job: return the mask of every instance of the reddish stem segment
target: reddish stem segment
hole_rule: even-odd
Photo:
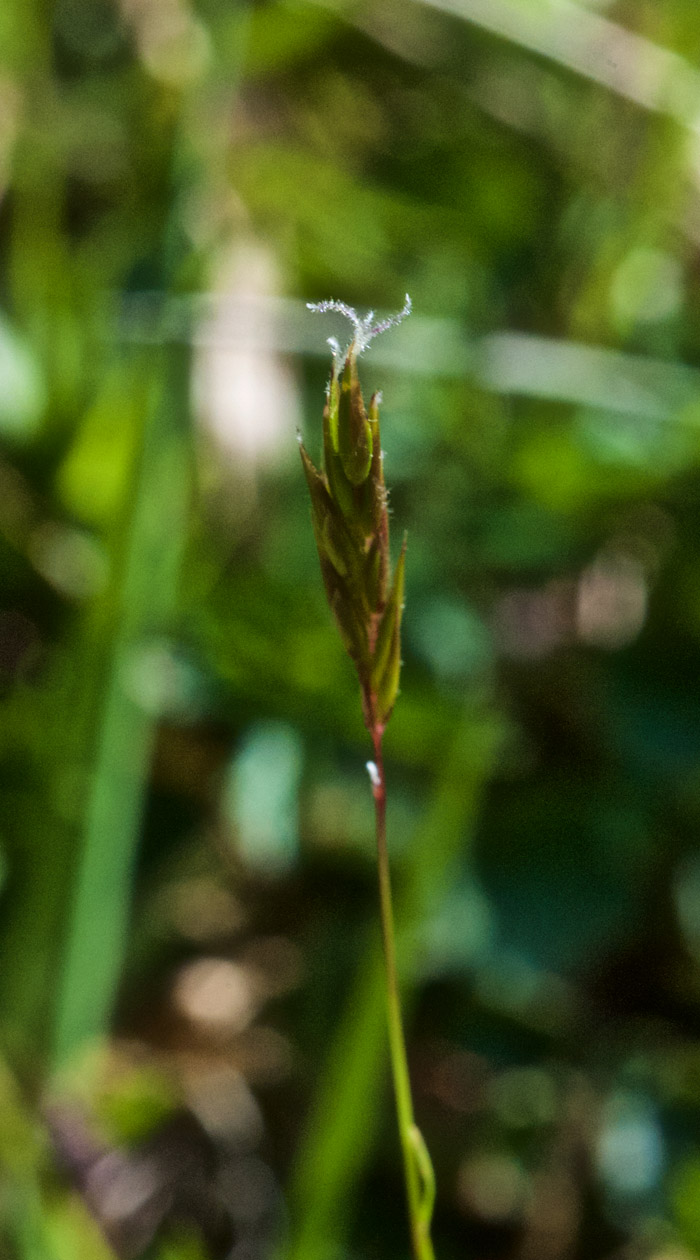
[[[400,1003],[389,861],[386,834],[386,788],[382,749],[383,728],[375,727],[371,732],[374,750],[376,773],[371,774],[375,813],[381,926],[386,973],[387,1015],[391,1062],[399,1131],[403,1157],[414,1260],[435,1260],[430,1235],[430,1214],[432,1207],[433,1182],[429,1156],[415,1122]]]

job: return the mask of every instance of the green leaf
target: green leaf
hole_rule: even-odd
[[[321,568],[328,601],[337,623],[344,646],[355,662],[360,672],[364,672],[368,669],[369,651],[366,626],[357,614],[357,601],[352,597],[346,583],[326,556],[319,552]]]
[[[343,515],[330,494],[325,476],[316,469],[304,447],[300,443],[300,452],[312,503],[312,516],[315,538],[320,557],[330,562],[340,576],[348,579],[352,587],[359,590],[361,586],[358,570],[357,549],[345,526]]]
[[[406,543],[405,537],[396,569],[391,594],[378,631],[371,674],[371,687],[376,699],[378,721],[383,723],[388,720],[397,697],[401,663],[400,629],[403,609]]]
[[[324,429],[324,444],[327,439],[332,451],[338,453],[338,414],[340,389],[336,371],[336,363],[334,358],[331,376],[329,383],[323,415]]]
[[[355,486],[362,485],[368,476],[372,462],[373,446],[371,429],[366,414],[357,372],[355,353],[351,350],[348,354],[341,382],[338,410],[338,449],[344,471],[349,481]]]
[[[387,560],[386,549],[380,546],[375,539],[371,545],[365,561],[364,572],[364,584],[365,596],[369,609],[375,609],[383,606],[386,600],[387,568]]]
[[[348,579],[351,586],[357,587],[357,558],[353,544],[344,527],[342,520],[332,507],[326,513],[321,526],[321,540],[318,547],[323,546],[326,554],[340,576]]]
[[[333,444],[333,431],[330,424],[326,420],[327,408],[324,412],[324,467],[331,496],[338,505],[343,514],[348,520],[352,520],[356,511],[354,487],[347,477],[337,449]]]
[[[388,550],[388,516],[386,487],[384,481],[377,399],[376,393],[371,399],[368,418],[372,439],[372,458],[369,473],[363,485],[354,492],[360,499],[360,524],[366,538],[373,536],[381,541],[384,548]]]

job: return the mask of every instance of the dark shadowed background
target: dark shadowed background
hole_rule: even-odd
[[[409,1246],[386,1056],[366,738],[355,680],[324,603],[295,431],[317,458],[330,335],[345,337],[342,319],[312,315],[304,304],[331,296],[383,315],[413,297],[413,317],[372,344],[360,366],[365,391],[384,390],[382,423],[396,544],[409,531],[403,687],[386,739],[390,828],[417,1117],[434,1158],[439,1189],[434,1233],[438,1260],[690,1260],[700,1254],[700,22],[697,0],[55,0],[1,0],[0,34],[0,1255],[11,1260],[405,1260]]]

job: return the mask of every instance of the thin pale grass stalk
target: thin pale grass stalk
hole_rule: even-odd
[[[382,747],[382,731],[373,732],[375,761],[369,764],[374,799],[381,927],[386,976],[386,999],[389,1042],[399,1133],[403,1157],[413,1251],[418,1260],[433,1260],[434,1254],[430,1234],[430,1227],[435,1197],[435,1179],[431,1160],[421,1133],[415,1123],[413,1105],[402,1018],[396,958],[394,916],[386,832],[386,785]]]
[[[392,577],[389,544],[389,521],[379,424],[380,394],[374,394],[366,412],[355,361],[372,339],[409,315],[411,306],[409,297],[399,315],[375,324],[373,311],[361,319],[350,306],[330,300],[311,308],[320,312],[336,311],[351,321],[355,335],[345,351],[332,338],[333,364],[323,417],[323,467],[319,472],[301,445],[302,461],[311,498],[313,526],[327,597],[344,644],[356,668],[361,690],[364,721],[372,739],[375,760],[368,763],[375,805],[380,911],[385,966],[388,1033],[400,1140],[402,1150],[414,1260],[433,1260],[430,1226],[435,1196],[435,1181],[428,1151],[415,1123],[400,1004],[389,861],[386,837],[386,789],[381,742],[397,696],[401,663],[400,631],[403,608],[405,541]]]
[[[348,1224],[346,1206],[362,1176],[379,1131],[377,1109],[369,1104],[380,1092],[385,1034],[385,966],[381,944],[373,930],[359,954],[359,966],[328,1052],[290,1182],[289,1196],[293,1211],[293,1232],[288,1244],[281,1242],[274,1260],[327,1260],[329,1253],[344,1250]],[[401,974],[410,972],[420,947],[414,927],[436,911],[454,880],[455,867],[469,849],[486,782],[491,775],[504,734],[499,723],[467,704],[459,720],[446,723],[444,735],[436,747],[433,734],[424,732],[425,745],[412,750],[427,763],[434,763],[432,789],[405,861],[404,876],[396,903],[398,966]],[[367,1101],[366,1107],[357,1107],[358,1097]]]

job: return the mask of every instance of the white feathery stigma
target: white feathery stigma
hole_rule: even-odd
[[[307,303],[307,308],[316,313],[336,312],[342,315],[350,321],[355,330],[352,340],[343,353],[343,357],[354,346],[355,352],[360,355],[375,337],[400,323],[411,313],[412,305],[410,297],[406,294],[404,306],[400,312],[388,317],[377,324],[373,324],[375,312],[370,310],[364,317],[360,317],[354,309],[343,302],[331,299],[316,303]],[[341,350],[338,341],[334,338],[329,338],[328,343],[331,347],[334,357],[341,357]]]

